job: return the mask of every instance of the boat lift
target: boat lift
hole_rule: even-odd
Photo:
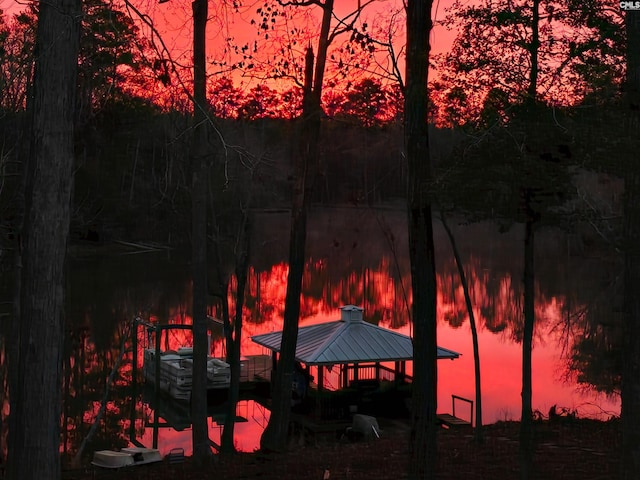
[[[162,332],[172,330],[193,330],[193,325],[189,324],[165,324],[153,323],[136,316],[133,321],[133,327],[132,338],[133,344],[132,387],[134,392],[138,391],[137,387],[138,367],[138,330],[140,326],[144,327],[147,331],[150,339],[151,333],[155,333],[155,358],[160,360]],[[223,325],[222,320],[207,316],[211,326],[217,326],[221,327]],[[159,379],[160,375],[161,362],[156,360],[154,378]],[[154,427],[153,434],[153,448],[157,448],[158,442],[158,429]],[[157,399],[160,392],[159,385],[160,381],[154,381],[154,398]],[[135,427],[132,420],[130,434],[131,438],[135,438]],[[153,424],[158,425],[158,415],[155,409]],[[135,414],[135,404],[132,408],[132,418]]]

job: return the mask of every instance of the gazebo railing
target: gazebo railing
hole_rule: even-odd
[[[379,382],[386,381],[390,381],[392,382],[398,380],[397,373],[394,369],[384,365],[383,364],[372,364],[367,364],[347,365],[347,385],[358,383],[375,381]],[[408,378],[405,374],[402,378],[406,379]]]

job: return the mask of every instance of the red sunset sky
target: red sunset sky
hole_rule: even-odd
[[[207,27],[207,50],[209,81],[214,82],[222,76],[232,76],[235,86],[245,91],[261,83],[279,90],[287,90],[295,85],[291,78],[274,81],[268,80],[272,73],[266,63],[276,58],[283,58],[278,50],[282,44],[296,42],[293,48],[298,64],[303,60],[305,47],[309,44],[316,50],[320,21],[319,7],[299,8],[295,22],[287,23],[283,17],[278,17],[275,31],[270,31],[268,41],[253,22],[261,22],[257,10],[265,6],[265,0],[243,0],[241,8],[237,10],[230,6],[232,0],[209,0],[209,21]],[[156,0],[130,0],[136,9],[128,9],[130,15],[139,26],[141,36],[154,43],[160,51],[165,45],[179,69],[191,70],[192,61],[192,23],[191,0],[166,0],[163,4]],[[335,16],[342,19],[355,10],[358,4],[366,5],[360,18],[360,29],[365,21],[368,26],[367,31],[376,38],[385,38],[380,32],[395,13],[396,19],[394,49],[401,52],[405,41],[404,17],[397,14],[402,11],[403,0],[336,0]],[[241,57],[230,50],[229,43],[236,46],[257,45],[257,50],[249,62],[256,66],[250,70],[235,70],[231,73],[228,66],[220,66],[223,61],[228,65],[237,62]],[[447,51],[455,34],[436,24],[431,34],[433,54]],[[324,86],[331,88],[333,79],[338,79],[335,88],[344,89],[347,83],[337,72],[335,66],[329,58]],[[0,8],[8,15],[18,13],[30,0],[0,0]],[[356,80],[366,76],[380,78],[380,70],[371,65],[365,70],[360,69],[350,70],[348,80]],[[443,19],[453,0],[435,0],[433,7],[433,17],[436,22]],[[155,32],[141,21],[137,12],[146,16],[153,22]],[[334,41],[332,45],[337,49],[349,37],[346,33]],[[380,63],[388,63],[388,53],[384,51],[377,56]],[[124,0],[112,0],[118,9],[127,10]],[[297,25],[302,31],[292,34],[291,29]],[[404,74],[403,59],[400,55],[400,71]],[[184,79],[188,85],[189,72]],[[437,72],[430,72],[431,79]],[[338,24],[334,18],[333,25]]]
[[[238,13],[223,2],[209,0],[209,20],[207,28],[208,47],[207,52],[208,59],[213,63],[225,59],[224,47],[226,38],[232,38],[235,45],[258,42],[259,50],[255,56],[258,60],[263,55],[269,56],[268,52],[259,49],[265,43],[264,34],[259,35],[256,26],[251,25],[251,20],[260,21],[255,11],[263,5],[264,1],[244,1],[241,9]],[[184,65],[191,65],[191,43],[192,35],[191,2],[187,0],[171,0],[161,4],[154,0],[133,0],[137,8],[150,16],[175,60]],[[367,22],[371,31],[393,12],[398,11],[402,6],[402,0],[376,0],[366,7],[361,18]],[[319,17],[313,17],[313,12],[319,12],[315,9],[302,9],[309,20],[307,24],[308,31],[297,38],[300,51],[309,41],[315,50],[317,43],[315,36],[319,30]],[[432,53],[438,53],[448,50],[455,34],[436,24],[432,32]],[[355,0],[336,0],[336,15],[341,18],[352,11],[359,2]],[[436,21],[443,18],[446,10],[454,0],[443,0],[434,2],[433,17]],[[236,74],[233,79],[246,85],[253,85],[257,80],[249,73],[242,76]],[[404,41],[404,30],[398,36],[396,50],[400,50]],[[209,72],[212,77],[219,73],[222,68],[211,65]],[[225,57],[230,62],[235,59],[231,54]],[[277,33],[271,35],[272,40]],[[336,40],[336,46],[341,41]]]

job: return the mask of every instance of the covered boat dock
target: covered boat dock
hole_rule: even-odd
[[[362,308],[352,305],[341,307],[341,316],[339,320],[299,328],[295,358],[297,365],[297,373],[301,370],[306,373],[307,378],[315,380],[315,394],[318,400],[317,415],[323,417],[348,415],[360,411],[366,404],[368,394],[379,393],[383,387],[387,390],[404,387],[406,392],[410,392],[411,377],[407,372],[406,364],[413,359],[413,340],[408,336],[364,321]],[[278,355],[281,349],[282,331],[252,336],[253,341],[271,351],[274,372],[277,367]],[[349,396],[342,395],[343,401],[337,413],[328,400],[333,396],[329,393],[351,392]],[[438,358],[452,360],[459,357],[459,353],[438,346]],[[344,412],[346,401],[348,411]],[[301,389],[300,394],[306,393]]]

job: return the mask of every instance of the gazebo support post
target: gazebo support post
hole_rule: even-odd
[[[318,365],[318,373],[317,392],[318,418],[321,419],[323,410],[323,394],[324,386],[323,388],[324,380],[324,365]]]
[[[273,375],[277,368],[277,352],[274,350],[272,350],[272,356],[271,354],[272,360],[272,365],[271,376],[273,377]],[[271,378],[272,381],[274,379],[272,378]]]

